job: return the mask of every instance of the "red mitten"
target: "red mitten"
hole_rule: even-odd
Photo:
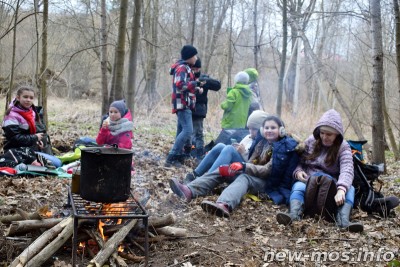
[[[229,167],[229,168],[235,172],[237,172],[243,170],[243,168],[244,168],[242,163],[238,162],[233,162],[235,163],[231,163]]]
[[[229,165],[222,165],[220,166],[219,167],[219,172],[222,177],[233,177],[236,173],[236,172],[231,170]]]

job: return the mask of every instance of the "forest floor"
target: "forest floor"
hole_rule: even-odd
[[[400,250],[400,211],[399,206],[391,218],[383,219],[377,215],[369,215],[357,209],[352,212],[352,220],[364,222],[364,233],[355,233],[341,231],[331,223],[322,220],[306,219],[289,226],[278,225],[275,218],[277,212],[287,210],[286,206],[277,206],[268,201],[257,202],[250,199],[244,199],[239,207],[231,215],[229,219],[212,216],[202,211],[200,204],[203,199],[215,200],[217,195],[196,199],[188,204],[177,198],[170,190],[168,180],[174,177],[182,180],[193,167],[192,161],[182,168],[163,168],[166,154],[172,146],[175,126],[175,117],[166,111],[150,114],[146,116],[136,115],[133,147],[136,174],[132,177],[132,189],[148,192],[151,197],[145,208],[151,216],[162,216],[172,212],[178,217],[175,226],[188,229],[188,237],[155,243],[150,246],[149,266],[351,266],[389,266],[388,261],[394,266],[400,266]],[[0,177],[0,216],[13,213],[17,207],[31,213],[41,207],[47,207],[55,214],[62,212],[67,201],[67,189],[72,180],[47,177],[25,178],[14,178]],[[70,105],[49,105],[50,132],[54,146],[62,152],[69,151],[73,143],[78,137],[85,136],[95,137],[99,123],[98,107],[82,100]],[[28,244],[7,239],[4,235],[7,225],[0,225],[0,266],[7,266]],[[387,161],[387,174],[380,177],[384,182],[383,191],[385,195],[395,195],[400,197],[400,164],[389,157]],[[71,263],[70,254],[58,252],[45,266],[66,266]],[[80,260],[79,266],[86,266],[90,258]],[[37,236],[30,234],[25,236],[34,240]],[[129,263],[130,267],[144,265]]]

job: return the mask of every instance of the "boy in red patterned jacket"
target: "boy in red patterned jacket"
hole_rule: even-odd
[[[168,155],[164,166],[169,167],[173,166],[177,167],[181,166],[180,162],[183,158],[183,148],[185,144],[191,137],[193,131],[192,118],[192,112],[195,108],[196,96],[196,92],[201,94],[203,90],[200,83],[197,82],[191,68],[195,63],[197,59],[197,49],[190,45],[185,45],[181,50],[181,59],[172,66],[169,73],[173,76],[172,89],[172,113],[177,114],[177,130],[175,142]]]

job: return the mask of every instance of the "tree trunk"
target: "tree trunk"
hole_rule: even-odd
[[[16,7],[14,17],[15,15],[14,20],[13,39],[12,57],[11,62],[11,69],[9,85],[9,89],[7,92],[5,109],[7,110],[8,108],[8,103],[12,102],[11,101],[12,94],[13,88],[14,73],[15,63],[16,43],[17,28],[17,24],[19,11],[19,3],[20,1],[18,0],[16,4]]]
[[[193,45],[195,40],[196,21],[197,5],[197,0],[192,0],[192,19],[191,23],[190,38],[190,44]]]
[[[127,107],[131,110],[132,116],[134,116],[135,98],[134,99],[136,88],[136,79],[137,63],[137,59],[139,43],[139,36],[140,22],[142,2],[141,0],[135,0],[134,3],[135,8],[132,26],[131,31],[131,42],[129,58],[128,83],[127,81]]]
[[[397,85],[399,97],[400,99],[400,10],[398,0],[393,0],[393,7],[395,19],[395,33],[396,53],[396,63],[397,77],[398,85]],[[399,112],[398,117],[398,121],[397,125],[400,125],[400,109],[397,111]],[[399,142],[398,146],[400,151],[400,131],[398,131],[398,133],[399,139],[398,137]],[[400,158],[396,159],[399,160],[399,159]]]
[[[381,13],[380,0],[370,0],[370,1],[372,44],[373,73],[372,88],[372,102],[371,106],[372,110],[372,162],[376,164],[385,163],[385,159],[384,150],[385,146],[384,139],[384,122],[383,118],[384,94],[383,71],[383,55],[382,34]]]
[[[233,54],[232,50],[233,42],[233,18],[234,2],[233,0],[231,5],[230,20],[229,38],[228,47],[228,60],[227,69],[227,82],[228,86],[231,86],[232,69],[233,63]]]
[[[106,0],[101,0],[101,26],[100,30],[101,60],[101,88],[102,98],[101,115],[107,114],[109,106],[108,83],[108,78],[107,65],[108,59],[107,50],[108,52],[107,45],[108,34],[107,31],[107,17]]]
[[[259,47],[258,44],[258,40],[257,35],[258,37],[257,20],[257,12],[258,0],[254,0],[253,17],[254,36],[254,46],[253,50],[254,56],[254,69],[255,67],[258,71],[258,51]]]
[[[286,65],[287,47],[287,37],[288,33],[287,20],[287,0],[282,0],[283,5],[282,8],[282,25],[283,33],[282,46],[281,63],[279,77],[279,85],[277,103],[276,109],[276,113],[281,117],[282,109],[283,85],[283,84]]]
[[[123,85],[124,69],[125,47],[126,28],[128,7],[128,0],[121,0],[120,5],[119,23],[118,32],[118,38],[115,53],[115,62],[113,75],[114,75],[112,82],[110,98],[110,103],[115,100],[124,99]]]
[[[44,0],[43,3],[43,21],[42,44],[42,52],[41,67],[40,76],[41,92],[39,96],[39,105],[42,106],[43,111],[43,118],[46,128],[47,131],[48,129],[48,125],[47,102],[47,83],[46,79],[47,61],[47,36],[48,14],[48,7],[49,3],[48,0]]]

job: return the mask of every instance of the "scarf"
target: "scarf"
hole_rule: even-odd
[[[126,118],[121,118],[120,120],[116,121],[110,121],[110,123],[108,127],[110,131],[111,135],[115,136],[121,133],[134,130],[133,129],[133,122],[130,121]]]
[[[15,108],[14,111],[21,115],[27,122],[29,126],[30,135],[31,134],[35,134],[36,132],[35,118],[35,114],[32,108],[31,108],[28,110],[24,110],[19,108]]]

